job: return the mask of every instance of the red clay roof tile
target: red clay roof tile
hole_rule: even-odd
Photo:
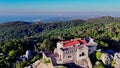
[[[86,41],[84,40],[74,40],[70,41],[66,41],[63,43],[63,47],[67,47],[72,46],[76,44],[86,44]]]

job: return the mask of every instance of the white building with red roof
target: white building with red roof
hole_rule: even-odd
[[[74,63],[78,65],[80,65],[78,66],[85,68],[83,67],[87,68],[86,67],[92,68],[92,65],[89,59],[88,55],[89,55],[95,51],[97,47],[98,44],[96,43],[94,39],[90,38],[87,38],[83,39],[75,39],[68,41],[62,41],[57,43],[57,47],[54,51],[54,53],[56,60],[57,63],[60,64]]]

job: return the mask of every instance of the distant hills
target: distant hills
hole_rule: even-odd
[[[92,18],[92,17],[87,16],[89,17],[74,17],[70,16],[72,17],[68,16],[70,17],[58,16],[57,17],[53,17],[48,19],[40,20],[43,22],[49,22],[62,21],[66,21],[78,19],[85,20]]]
[[[26,36],[32,36],[36,34],[37,33],[39,33],[43,31],[55,29],[64,28],[68,28],[76,26],[83,23],[85,21],[81,20],[72,20],[74,21],[62,22],[64,23],[60,22],[48,23],[42,23],[40,22],[36,24],[37,23],[31,22],[33,23],[29,22],[20,21],[10,22],[5,22],[7,23],[0,24],[0,40],[4,40],[2,41],[7,40],[13,39],[16,38],[14,39],[24,38]]]
[[[94,17],[86,16],[85,17],[79,16],[0,16],[0,23],[2,23],[10,21],[23,21],[32,22],[34,20],[39,20],[43,22],[47,22],[58,21],[67,21],[76,19],[80,19],[84,20],[89,19]],[[95,17],[97,17],[96,15]]]
[[[70,28],[79,26],[84,25],[88,25],[88,23],[109,23],[116,22],[120,22],[120,18],[116,18],[109,16],[103,16],[105,17],[93,18],[86,20],[82,20],[78,19],[74,20],[65,19],[64,21],[57,21],[46,23],[38,22],[39,23],[32,22],[16,21],[12,22],[8,22],[0,24],[0,41],[2,41],[14,39],[19,39],[21,38],[33,36],[37,34],[41,34],[41,33],[49,30],[62,29],[62,30]],[[66,21],[67,20],[68,20],[70,21]],[[57,20],[58,18],[57,19],[55,18]]]

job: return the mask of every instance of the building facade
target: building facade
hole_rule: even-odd
[[[54,51],[55,56],[57,64],[58,63],[59,64],[74,63],[80,66],[81,67],[85,67],[83,68],[89,67],[87,68],[92,68],[92,65],[89,59],[88,55],[89,55],[95,51],[97,46],[97,43],[93,40],[95,39],[90,38],[86,38],[84,39],[75,39],[68,41],[62,41],[57,43],[57,47]]]

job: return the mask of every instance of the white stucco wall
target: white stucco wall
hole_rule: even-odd
[[[95,50],[96,52],[96,48],[98,47],[94,46],[88,46],[88,55],[91,55]]]

